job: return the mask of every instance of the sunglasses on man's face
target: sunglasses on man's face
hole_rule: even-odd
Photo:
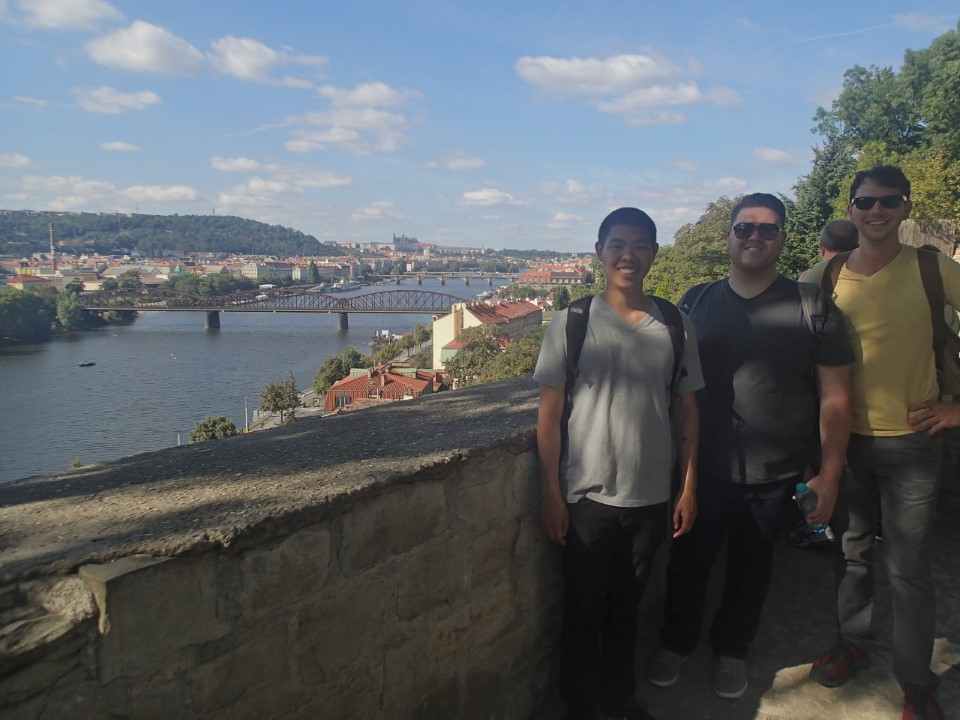
[[[894,209],[899,207],[907,200],[906,196],[895,194],[878,197],[868,196],[855,197],[851,201],[851,205],[855,206],[858,210],[865,211],[871,210],[878,201],[883,208],[890,209]]]
[[[771,223],[760,223],[743,222],[735,224],[732,228],[733,232],[736,237],[741,240],[748,240],[756,231],[762,240],[769,241],[776,239],[781,231],[781,229],[778,225]]]

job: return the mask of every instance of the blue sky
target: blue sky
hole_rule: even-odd
[[[488,0],[482,3],[420,1],[214,0],[0,0],[0,209],[236,215],[293,227],[324,240],[386,241],[396,232],[447,245],[589,250],[601,218],[614,207],[631,204],[650,212],[664,242],[720,195],[757,191],[792,193],[793,183],[810,169],[813,115],[818,105],[828,106],[842,87],[843,72],[855,64],[899,67],[906,49],[921,49],[957,24],[956,1],[828,3]]]

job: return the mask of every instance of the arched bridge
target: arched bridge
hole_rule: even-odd
[[[338,328],[347,329],[347,313],[442,314],[450,311],[453,304],[463,302],[463,298],[448,294],[419,290],[399,290],[381,291],[346,297],[329,295],[301,288],[276,288],[237,292],[226,295],[207,296],[171,290],[142,288],[133,290],[85,293],[78,298],[84,309],[99,311],[118,310],[151,311],[202,311],[207,313],[207,327],[219,327],[219,312],[306,312],[339,314]]]

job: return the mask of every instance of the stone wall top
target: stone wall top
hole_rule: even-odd
[[[518,453],[530,447],[534,440],[537,389],[530,376],[406,401],[333,417],[301,419],[282,427],[232,438],[137,455],[96,466],[49,476],[39,476],[0,485],[0,585],[43,575],[72,572],[81,565],[138,554],[169,557],[216,547],[243,547],[329,517],[393,484],[432,478],[452,462],[495,446],[515,445]]]

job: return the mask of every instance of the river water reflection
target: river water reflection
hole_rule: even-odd
[[[54,473],[68,468],[74,457],[87,464],[176,445],[179,436],[185,445],[195,423],[206,416],[224,414],[242,428],[245,397],[252,417],[265,384],[293,374],[299,389],[308,389],[324,359],[353,346],[366,353],[375,330],[408,331],[418,322],[429,326],[430,315],[350,314],[348,331],[337,331],[335,314],[303,313],[222,313],[220,330],[205,330],[203,312],[159,312],[144,314],[131,325],[76,334],[41,345],[0,349],[0,482],[33,475]],[[466,286],[455,280],[441,288],[438,281],[425,280],[422,289],[407,281],[399,289],[433,290],[466,297],[487,289],[486,284]],[[386,285],[343,294],[352,295],[396,288]],[[96,362],[93,367],[77,367],[86,358]]]

